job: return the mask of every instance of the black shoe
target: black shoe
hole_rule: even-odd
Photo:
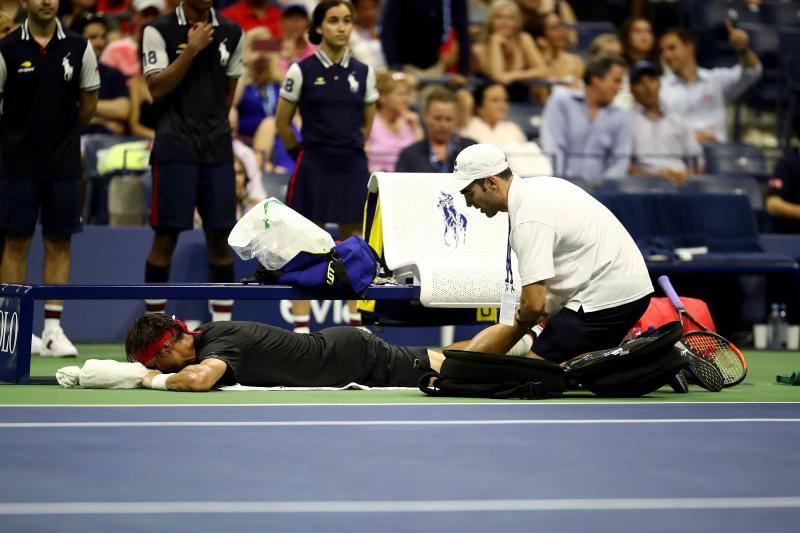
[[[675,393],[688,393],[689,387],[687,378],[682,369],[670,380],[669,384]]]
[[[681,350],[681,356],[684,362],[684,366],[683,371],[692,382],[712,392],[719,392],[722,388],[724,384],[724,378],[716,364],[712,361],[704,358],[693,353],[680,342],[675,345]]]

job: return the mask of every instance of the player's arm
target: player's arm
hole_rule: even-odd
[[[79,84],[80,84],[78,115],[79,124],[81,128],[87,125],[95,114],[97,107],[99,94],[100,80],[96,56],[90,44],[87,42],[82,59]]]
[[[367,73],[366,80],[364,118],[362,128],[363,139],[365,143],[369,138],[372,127],[374,117],[376,110],[376,103],[379,97],[379,94],[376,83],[376,78],[374,70],[370,66]]]
[[[172,391],[195,392],[202,392],[209,391],[225,373],[227,369],[227,365],[223,360],[212,358],[208,358],[198,364],[186,366],[179,372],[168,376],[166,380],[166,389]],[[142,381],[143,388],[153,388],[153,379],[162,373],[156,370],[145,375]]]
[[[227,67],[228,85],[226,99],[226,108],[229,113],[237,97],[237,90],[238,82],[243,72],[243,66],[244,36],[243,31],[229,59]],[[238,94],[238,98],[241,99],[241,94]]]
[[[181,82],[190,68],[194,58],[213,41],[214,33],[213,26],[209,23],[198,23],[190,28],[187,41],[187,46],[174,62],[167,65],[166,45],[162,36],[154,27],[148,26],[144,31],[142,44],[143,54],[143,71],[151,94],[154,99],[160,99],[172,92]]]
[[[769,214],[773,216],[800,219],[800,205],[788,201],[777,195],[769,195],[766,199],[766,209]]]
[[[78,119],[80,127],[86,126],[91,120],[95,113],[98,102],[98,90],[91,91],[81,91],[79,97]]]

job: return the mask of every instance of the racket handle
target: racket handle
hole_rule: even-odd
[[[671,283],[667,275],[663,275],[658,277],[658,282],[661,287],[673,306],[677,309],[683,308],[683,305],[679,297],[671,284]]]

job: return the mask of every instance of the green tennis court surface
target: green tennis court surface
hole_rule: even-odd
[[[486,402],[486,399],[430,398],[415,390],[391,391],[261,391],[190,393],[180,393],[144,390],[108,390],[64,389],[56,385],[9,385],[0,387],[0,404],[49,404],[60,405],[79,404],[83,405],[102,404],[118,405],[133,404],[286,404],[309,403],[421,403]],[[693,385],[689,394],[676,394],[666,387],[657,392],[635,401],[648,402],[773,402],[800,401],[800,388],[775,384],[776,374],[789,374],[800,370],[800,352],[747,351],[745,355],[749,365],[748,376],[742,384],[718,393],[711,393]],[[66,366],[83,364],[88,358],[115,359],[124,360],[122,344],[85,344],[79,346],[80,357],[76,359],[52,359],[33,356],[31,375],[53,377],[57,369]],[[595,396],[588,393],[570,393],[569,397],[557,400],[548,400],[547,403],[584,401]],[[629,402],[630,399],[609,400],[600,398],[598,401]]]

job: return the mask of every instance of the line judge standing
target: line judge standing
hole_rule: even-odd
[[[552,177],[519,178],[510,171],[506,157],[498,147],[490,144],[478,144],[463,149],[456,158],[454,175],[468,206],[475,207],[490,218],[501,212],[509,212],[509,263],[512,248],[518,257],[521,291],[519,308],[515,311],[512,303],[509,325],[501,323],[485,329],[465,345],[464,349],[501,354],[508,352],[536,322],[546,317],[547,325],[531,346],[532,356],[560,363],[582,353],[616,346],[647,309],[653,289],[644,260],[632,237],[608,209],[583,190],[563,179]],[[501,307],[501,316],[509,312]]]
[[[57,18],[58,0],[23,0],[22,6],[28,9],[27,20],[0,41],[0,92],[2,96],[2,162],[0,172],[0,226],[7,231],[0,276],[2,283],[24,283],[26,274],[28,251],[40,212],[45,251],[43,281],[49,284],[65,284],[69,278],[71,234],[82,231],[80,179],[83,173],[80,146],[80,129],[88,123],[96,109],[100,82],[95,54],[86,39],[63,26]],[[45,324],[41,342],[34,336],[31,352],[52,357],[77,356],[77,351],[59,325],[64,302],[48,300],[45,304]]]

